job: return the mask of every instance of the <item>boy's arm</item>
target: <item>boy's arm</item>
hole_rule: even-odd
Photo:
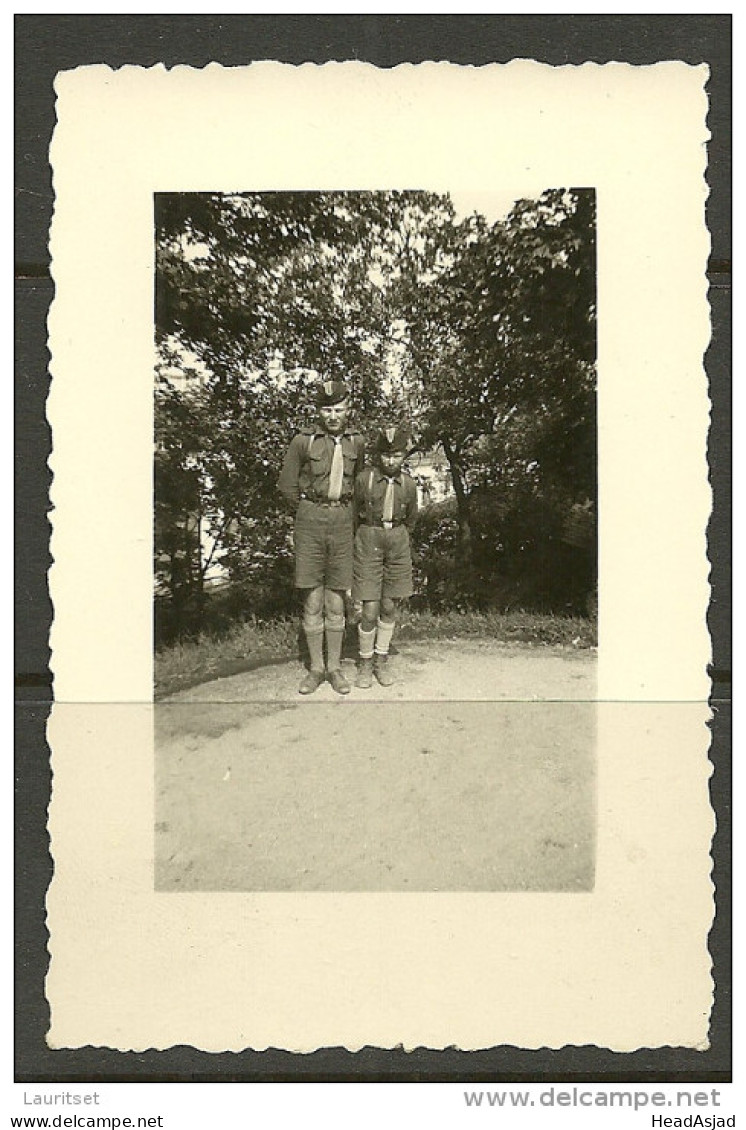
[[[303,437],[299,435],[294,437],[289,446],[284,459],[282,469],[278,481],[278,489],[284,498],[293,505],[297,504],[300,498],[300,487],[299,483],[302,460]]]
[[[360,524],[359,513],[361,494],[360,474],[356,472],[353,484],[352,499],[352,515],[353,531],[356,532],[359,524]]]
[[[362,472],[365,466],[366,448],[365,441],[361,436],[359,443],[356,459],[355,468],[355,479]]]
[[[404,523],[411,534],[418,514],[418,497],[416,484],[412,478],[408,476],[407,484],[409,497],[407,499],[406,512]]]

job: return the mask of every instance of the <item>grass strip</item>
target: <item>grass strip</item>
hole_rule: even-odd
[[[157,699],[206,682],[297,658],[300,650],[299,625],[297,620],[258,621],[251,619],[237,624],[221,636],[207,634],[159,650],[155,657],[155,695]],[[581,649],[593,648],[597,643],[597,628],[595,620],[578,617],[515,611],[501,613],[491,612],[452,611],[441,613],[407,610],[396,633],[400,640],[428,640],[482,637],[509,644],[518,643],[539,646],[565,646]],[[355,628],[348,624],[346,654],[355,654]]]

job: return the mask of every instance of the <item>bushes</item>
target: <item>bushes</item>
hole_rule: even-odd
[[[288,561],[282,559],[273,566],[255,570],[252,579],[206,588],[201,595],[193,590],[178,603],[168,596],[156,596],[154,607],[154,631],[156,648],[170,645],[179,640],[194,639],[204,634],[219,637],[237,625],[250,620],[261,622],[275,621],[295,615],[297,603]]]
[[[451,498],[422,510],[412,537],[416,592],[413,607],[438,612],[454,609],[460,611],[507,611],[516,609],[586,616],[591,610],[596,585],[595,516],[591,503],[570,505],[565,499],[535,493],[531,489],[504,491],[492,486],[474,489],[470,499],[471,561],[458,554],[458,530],[456,500]]]
[[[457,560],[457,513],[455,499],[450,498],[426,508],[420,512],[412,537],[415,595],[412,599],[412,607],[438,612],[448,609],[463,611],[484,607],[478,592],[477,580],[471,569],[460,566]]]
[[[476,487],[471,494],[471,560],[467,563],[458,552],[457,501],[452,497],[421,510],[412,537],[416,589],[410,605],[415,612],[499,613],[519,610],[574,616],[595,615],[596,570],[595,513],[591,502],[579,504],[526,489],[508,491],[494,487]],[[292,557],[288,545],[278,535],[277,544],[265,540],[261,550],[232,555],[232,574],[240,580],[201,593],[193,589],[180,593],[180,603],[158,596],[155,605],[155,635],[157,648],[204,634],[220,637],[239,624],[249,621],[267,623],[297,616],[297,598],[292,581]]]

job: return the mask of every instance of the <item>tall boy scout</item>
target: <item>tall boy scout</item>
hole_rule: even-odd
[[[418,511],[416,483],[402,468],[408,445],[408,435],[403,427],[390,427],[377,434],[374,450],[374,466],[364,469],[357,477],[355,484],[355,506],[359,525],[355,536],[353,598],[362,603],[362,618],[358,628],[360,659],[356,686],[367,689],[371,687],[374,672],[379,683],[386,688],[395,682],[388,666],[388,654],[401,599],[412,595],[412,564],[409,535]]]
[[[310,656],[310,669],[298,687],[301,694],[312,694],[327,677],[338,694],[348,694],[351,687],[340,670],[341,651],[345,622],[345,594],[352,585],[353,513],[352,501],[355,478],[364,465],[364,441],[359,432],[348,426],[349,406],[347,389],[342,382],[329,380],[320,385],[318,397],[318,425],[303,430],[291,440],[277,486],[286,499],[297,506],[294,531],[295,563],[295,587],[304,592],[302,621]],[[324,660],[324,636],[326,643],[326,670]]]

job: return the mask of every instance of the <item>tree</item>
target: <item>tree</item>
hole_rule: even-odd
[[[283,451],[302,417],[316,373],[344,378],[371,429],[394,414],[410,423],[417,447],[444,451],[457,500],[456,556],[465,573],[511,543],[525,548],[526,535],[549,515],[559,527],[565,510],[595,497],[595,258],[593,193],[586,190],[551,190],[535,201],[520,201],[505,220],[490,226],[479,215],[457,223],[449,197],[425,192],[342,193],[157,194],[156,201],[156,336],[160,360],[156,389],[157,469],[156,567],[175,604],[202,606],[205,574],[215,558],[275,611],[289,592],[289,522],[277,499],[275,484]],[[214,548],[203,554],[204,534]]]
[[[159,547],[179,545],[178,567],[161,572],[165,585],[199,592],[204,569],[183,511],[191,498],[203,531],[219,541],[221,560],[234,578],[266,577],[289,559],[288,528],[275,488],[280,461],[293,430],[302,420],[316,372],[344,378],[367,421],[379,421],[396,398],[396,362],[389,283],[398,268],[398,246],[414,212],[425,210],[431,197],[423,193],[331,193],[209,194],[160,194],[156,199],[157,278],[156,295],[156,338],[161,362],[156,393],[156,419],[164,452],[155,486],[160,493]],[[187,567],[183,559],[187,551],[196,559]]]
[[[489,226],[478,216],[440,234],[442,270],[427,280],[413,260],[402,274],[402,308],[406,311],[407,379],[416,392],[423,443],[440,443],[448,460],[458,507],[457,557],[467,570],[472,564],[472,493],[476,487],[499,483],[558,490],[577,497],[595,496],[595,221],[593,192],[588,190],[550,190],[537,201],[519,201],[505,221]]]

